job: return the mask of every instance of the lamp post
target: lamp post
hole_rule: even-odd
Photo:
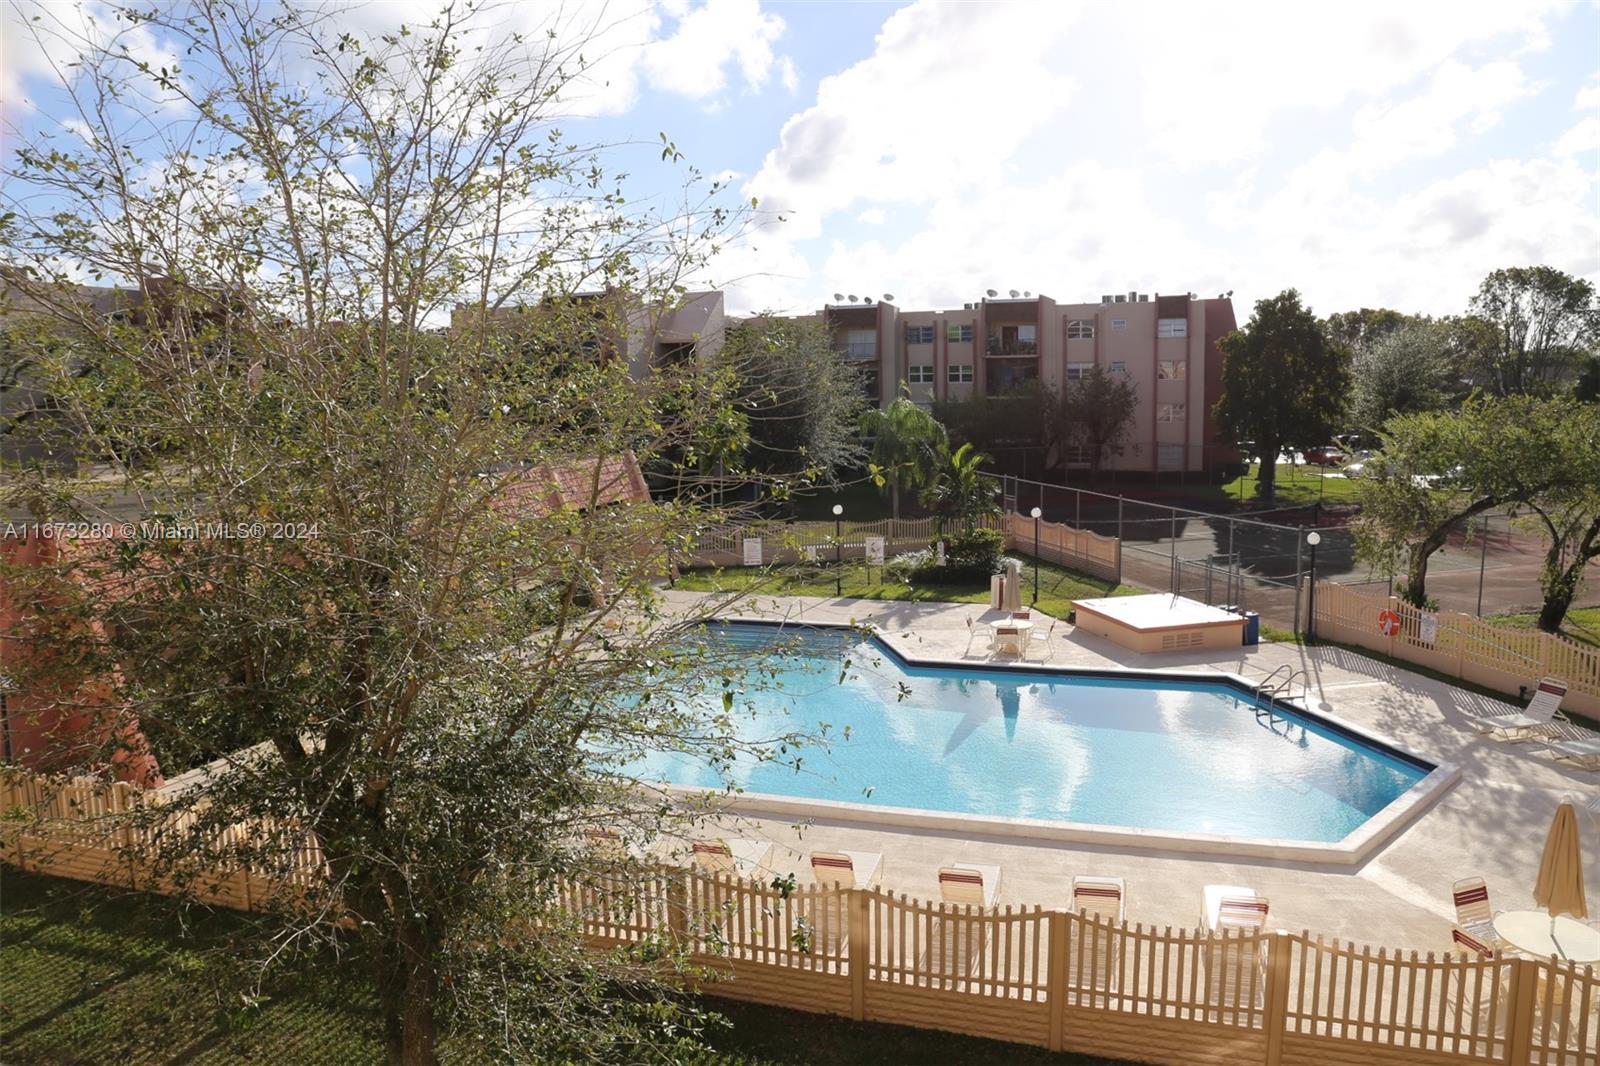
[[[836,548],[836,597],[842,597],[842,516],[843,508],[841,504],[835,504],[832,508],[832,512],[835,518],[836,528],[835,538]]]
[[[1310,576],[1310,583],[1308,593],[1307,630],[1307,636],[1314,639],[1315,635],[1315,624],[1314,603],[1316,579],[1316,550],[1321,540],[1320,533],[1314,530],[1306,535],[1306,542],[1310,548],[1310,558],[1309,562]]]
[[[1035,532],[1034,571],[1034,585],[1032,603],[1036,607],[1039,593],[1040,541],[1040,522],[1042,515],[1042,510],[1038,505],[1031,509],[1031,515],[1034,521]]]

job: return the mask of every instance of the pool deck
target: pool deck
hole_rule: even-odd
[[[757,817],[729,818],[727,833],[773,840],[775,870],[811,882],[806,855],[812,851],[865,850],[884,854],[883,887],[923,898],[937,898],[937,867],[961,860],[1002,866],[999,903],[1064,907],[1073,875],[1115,876],[1127,879],[1127,919],[1155,926],[1193,927],[1200,911],[1203,885],[1215,883],[1249,886],[1272,901],[1270,926],[1422,952],[1447,950],[1453,915],[1450,886],[1461,876],[1485,877],[1494,910],[1529,909],[1541,850],[1556,805],[1565,793],[1584,801],[1600,791],[1600,773],[1558,765],[1531,745],[1489,741],[1471,729],[1466,716],[1509,712],[1511,705],[1338,648],[1265,643],[1253,648],[1139,654],[1058,622],[1046,664],[1075,667],[1221,671],[1259,680],[1287,663],[1310,678],[1304,704],[1325,715],[1377,734],[1426,758],[1459,766],[1460,779],[1363,864],[1344,868],[1284,860],[1199,857],[1129,847],[1063,843],[920,829],[874,829],[850,822],[817,820],[805,825]],[[1004,663],[987,657],[983,631],[967,653],[970,617],[978,627],[1002,615],[978,605],[758,595],[729,606],[719,596],[663,590],[670,614],[777,619],[823,624],[871,623],[887,643],[907,658],[961,660],[988,667]],[[1600,828],[1587,812],[1579,813],[1591,914],[1600,916]],[[1030,664],[1041,659],[1037,645],[1029,651]]]

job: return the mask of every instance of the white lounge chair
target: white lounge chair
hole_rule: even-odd
[[[1270,908],[1270,902],[1250,888],[1238,886],[1208,885],[1203,890],[1202,930],[1211,936],[1223,938],[1221,944],[1209,948],[1204,952],[1208,1000],[1219,1007],[1236,1009],[1262,1005],[1265,985],[1265,944],[1259,945],[1251,959],[1246,936],[1263,930]]]
[[[836,853],[815,852],[810,855],[810,862],[814,878],[818,884],[831,885],[847,888],[862,887],[871,888],[877,886],[881,877],[882,863],[882,853],[848,851]]]
[[[719,838],[695,841],[693,845],[694,864],[704,872],[733,874],[745,878],[757,877],[766,867],[774,846],[772,842],[763,840]]]
[[[1583,735],[1548,739],[1546,743],[1547,752],[1555,759],[1572,762],[1583,768],[1600,770],[1600,734],[1587,733]]]
[[[1122,921],[1125,895],[1125,882],[1119,878],[1091,877],[1074,877],[1071,884],[1071,903],[1073,911],[1097,920],[1092,924],[1075,921],[1069,924],[1071,935],[1071,959],[1077,960],[1080,952],[1087,953],[1087,960],[1069,962],[1068,981],[1074,985],[1100,991],[1115,991],[1119,982],[1122,947],[1120,931],[1105,928],[1102,923],[1118,924]]]
[[[941,898],[948,903],[976,905],[988,910],[993,907],[998,893],[1001,870],[997,865],[963,863],[949,865],[940,869],[938,875]]]
[[[1498,739],[1522,740],[1552,732],[1554,721],[1568,721],[1558,708],[1568,689],[1567,683],[1555,678],[1547,677],[1541,680],[1525,711],[1499,715],[1479,716],[1472,719],[1475,728]]]

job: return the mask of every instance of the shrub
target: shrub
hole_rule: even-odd
[[[888,572],[910,584],[950,584],[984,580],[999,570],[1004,538],[999,530],[979,529],[968,533],[956,534],[946,539],[946,563],[942,566],[938,565],[936,549],[932,547],[896,555],[886,566]]]

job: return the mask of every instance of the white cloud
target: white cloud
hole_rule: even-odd
[[[792,58],[785,56],[779,59],[778,66],[780,81],[786,91],[792,93],[797,91],[799,83],[798,71]]]
[[[1358,109],[1352,123],[1356,139],[1349,153],[1358,160],[1358,169],[1368,172],[1384,169],[1397,161],[1440,154],[1457,144],[1464,134],[1479,135],[1499,124],[1507,107],[1535,91],[1516,62],[1504,60],[1473,68],[1452,60],[1439,66],[1422,93],[1395,101],[1374,102]]]
[[[768,82],[775,60],[773,45],[785,31],[782,18],[762,12],[758,0],[708,0],[700,6],[682,15],[671,37],[652,43],[645,51],[642,64],[653,87],[698,100],[720,93],[727,85],[727,66],[736,63],[748,89],[759,90]]]
[[[1600,110],[1600,74],[1591,75],[1575,96],[1573,107],[1577,110]]]
[[[1555,143],[1551,151],[1558,157],[1570,157],[1600,151],[1600,117],[1589,116],[1583,119],[1564,133]]]

